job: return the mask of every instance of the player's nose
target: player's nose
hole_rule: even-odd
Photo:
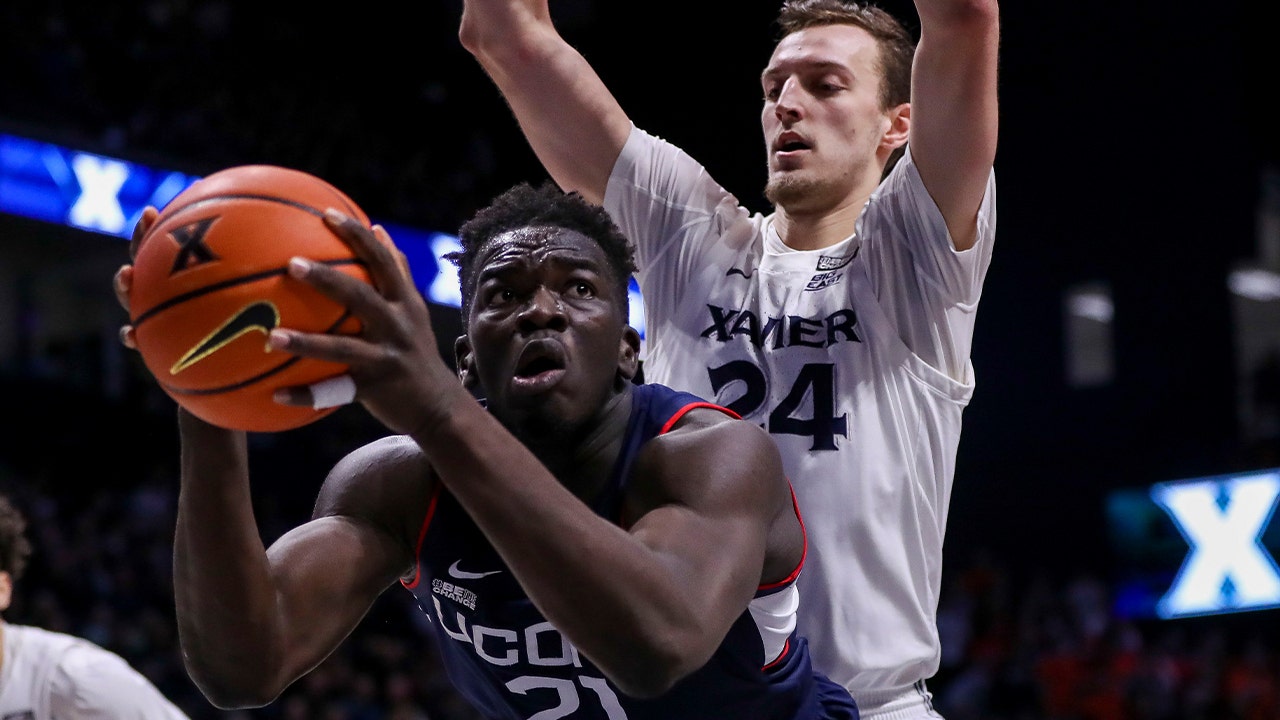
[[[784,81],[774,106],[775,115],[781,121],[799,119],[803,113],[803,90],[796,78],[792,77]]]
[[[539,286],[528,298],[518,317],[521,330],[527,332],[543,329],[563,330],[567,325],[567,318],[560,297],[544,286]]]

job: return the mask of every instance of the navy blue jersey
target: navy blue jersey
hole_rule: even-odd
[[[705,720],[712,717],[740,720],[857,720],[857,710],[847,692],[812,669],[806,643],[794,632],[797,595],[794,585],[800,567],[782,581],[762,587],[706,665],[682,680],[659,699],[640,700],[624,696],[540,614],[481,531],[449,492],[439,485],[431,500],[418,543],[416,576],[405,584],[429,619],[450,678],[461,695],[492,720]],[[590,505],[596,513],[616,523],[635,459],[644,443],[667,430],[690,409],[710,406],[733,416],[732,412],[659,384],[634,386],[631,415],[620,455],[607,485]]]

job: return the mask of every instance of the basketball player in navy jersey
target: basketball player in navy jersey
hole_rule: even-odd
[[[293,261],[289,273],[353,310],[365,328],[356,338],[273,330],[268,342],[282,351],[349,364],[356,399],[395,434],[353,451],[333,469],[320,491],[313,518],[264,549],[253,518],[245,434],[214,427],[181,410],[182,482],[175,545],[175,589],[180,638],[189,673],[211,702],[223,708],[263,706],[322,661],[350,633],[379,594],[397,582],[412,592],[429,620],[450,677],[462,695],[490,718],[695,719],[853,719],[858,713],[848,693],[811,669],[806,642],[793,631],[806,538],[775,445],[761,429],[697,398],[659,385],[634,385],[640,338],[627,323],[627,283],[633,269],[630,246],[603,210],[556,188],[521,185],[500,197],[461,228],[460,269],[465,335],[456,341],[456,376],[439,355],[425,304],[385,233],[330,212],[326,220],[368,264],[374,287],[304,258]],[[314,404],[312,389],[294,388],[277,393],[281,403]],[[116,289],[125,300],[131,274],[127,266],[117,274]]]

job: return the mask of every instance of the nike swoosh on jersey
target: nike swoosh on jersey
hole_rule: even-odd
[[[243,308],[230,317],[217,328],[184,354],[170,369],[171,375],[176,375],[212,354],[247,332],[259,331],[266,335],[279,324],[279,312],[275,305],[268,301],[257,301]]]
[[[476,573],[464,571],[458,568],[460,560],[456,560],[448,569],[448,574],[453,577],[459,579],[480,579],[492,575],[501,573],[501,570]]]
[[[746,279],[750,279],[754,273],[754,270],[750,273],[738,267],[731,267],[725,272],[725,277],[731,276],[736,274]]]

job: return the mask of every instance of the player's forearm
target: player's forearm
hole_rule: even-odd
[[[527,449],[510,438],[492,417],[483,412],[455,412],[445,424],[415,438],[429,457],[438,475],[489,539],[543,615],[627,694],[639,697],[658,695],[680,678],[704,664],[727,628],[708,627],[708,618],[687,585],[679,581],[670,561],[618,526],[596,515],[557,480]]]
[[[180,411],[182,485],[179,496],[174,553],[174,584],[179,637],[188,673],[210,701],[221,707],[243,707],[263,705],[279,692],[271,682],[280,653],[272,652],[280,633],[276,619],[275,600],[265,552],[253,514],[248,478],[247,451],[244,434],[212,427]]]
[[[928,191],[941,210],[957,250],[968,249],[976,240],[976,220],[996,153],[999,117],[997,96],[999,31],[998,7],[995,0],[918,0],[922,31],[913,64],[910,149]]]
[[[959,28],[982,29],[998,21],[998,0],[916,0],[915,5],[920,18],[922,36],[932,31],[939,31],[951,28]]]
[[[578,191],[590,201],[601,202],[613,166],[629,134],[631,121],[584,57],[558,34],[546,14],[519,3],[492,3],[468,0],[460,31],[461,42],[473,54],[502,93],[536,155],[562,189]]]

